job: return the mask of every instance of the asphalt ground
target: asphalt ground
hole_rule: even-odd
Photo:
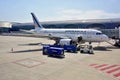
[[[65,58],[60,59],[62,58],[49,57],[45,55],[42,55],[42,45],[39,44],[52,44],[55,42],[54,41],[44,38],[37,38],[27,37],[7,36],[0,36],[0,80],[120,80],[120,49],[113,46],[105,42],[101,43],[98,47],[98,43],[94,43],[92,44],[94,48],[94,54],[86,54],[82,53],[82,55],[79,51],[76,53],[65,52]]]

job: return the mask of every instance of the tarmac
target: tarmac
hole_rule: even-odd
[[[46,55],[42,55],[42,45],[39,44],[51,44],[55,42],[46,38],[38,38],[28,37],[8,36],[0,36],[0,80],[120,80],[120,49],[113,46],[105,42],[100,43],[99,47],[97,42],[92,44],[94,47],[94,54],[86,54],[82,53],[82,55],[79,50],[78,53],[75,53],[65,52],[65,58],[60,59],[62,58],[49,57]]]

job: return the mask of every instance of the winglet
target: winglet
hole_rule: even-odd
[[[43,27],[39,22],[37,18],[34,14],[35,13],[31,13],[33,20],[35,28],[37,28],[42,29]]]

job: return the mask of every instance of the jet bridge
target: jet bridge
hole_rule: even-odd
[[[100,31],[101,31],[105,34],[110,38],[116,41],[114,42],[116,43],[113,43],[107,42],[115,46],[120,47],[120,26],[119,28],[111,29],[100,29]]]

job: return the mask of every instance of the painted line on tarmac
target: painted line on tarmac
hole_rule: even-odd
[[[40,61],[28,58],[20,60],[13,62],[11,63],[14,63],[28,68],[32,68],[40,65],[45,64],[45,62]]]
[[[89,66],[103,72],[104,73],[105,73],[109,75],[118,80],[120,80],[120,65],[114,64],[113,65],[109,64],[90,64]]]

